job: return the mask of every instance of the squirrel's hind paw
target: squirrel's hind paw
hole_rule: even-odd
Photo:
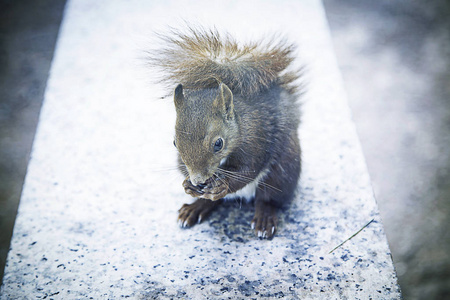
[[[179,210],[178,222],[181,228],[191,227],[197,224],[202,222],[211,212],[217,205],[219,201],[213,201],[205,199],[197,199],[194,203],[190,204],[184,204]]]
[[[255,231],[255,235],[259,238],[265,238],[269,239],[273,238],[277,228],[277,213],[275,208],[271,204],[260,201],[255,202],[255,215],[251,223],[251,228]]]

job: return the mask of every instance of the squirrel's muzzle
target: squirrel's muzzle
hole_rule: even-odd
[[[206,181],[208,180],[200,176],[192,176],[190,177],[191,183],[195,186],[199,186],[197,187],[202,188],[206,186],[207,185]]]
[[[209,185],[213,180],[213,179],[209,177],[207,178],[200,176],[192,176],[191,175],[190,180],[192,184],[200,189],[202,189]]]

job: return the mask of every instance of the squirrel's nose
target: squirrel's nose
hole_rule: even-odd
[[[191,180],[192,184],[195,186],[205,186],[206,184],[205,185],[206,180],[205,180],[200,176],[192,176],[190,180]]]

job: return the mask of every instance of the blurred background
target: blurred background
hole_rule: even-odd
[[[323,0],[337,59],[365,156],[402,291],[405,299],[450,299],[450,46],[450,0],[423,1],[413,0],[344,1]],[[0,0],[0,279],[3,271],[26,170],[65,4],[63,0]]]
[[[356,127],[363,149],[383,223],[388,239],[399,281],[405,299],[450,299],[450,0],[428,1],[409,0],[385,1],[325,0],[324,3],[337,59],[343,78]]]

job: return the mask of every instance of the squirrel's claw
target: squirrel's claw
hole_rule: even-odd
[[[262,226],[258,228],[255,224],[256,223],[252,222],[251,226],[254,231],[255,229],[255,234],[258,238],[265,239],[265,238],[269,239],[273,238],[274,234],[276,230],[276,225],[274,225],[274,224],[267,228],[263,227]]]

